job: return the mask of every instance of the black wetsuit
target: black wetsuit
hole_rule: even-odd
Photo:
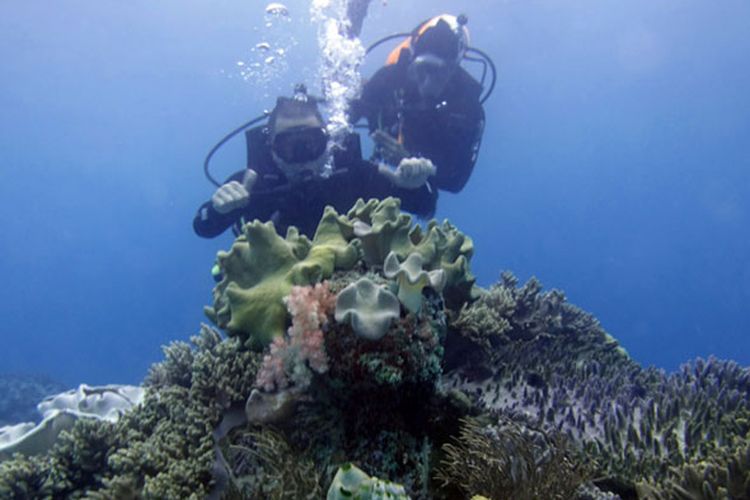
[[[249,222],[255,219],[263,221],[273,221],[278,232],[284,235],[288,226],[295,225],[302,234],[312,237],[326,205],[330,205],[343,214],[352,207],[358,198],[383,198],[394,195],[402,200],[402,209],[423,217],[433,216],[438,192],[426,186],[414,190],[397,188],[390,181],[377,172],[377,167],[362,158],[358,134],[347,135],[344,149],[334,154],[333,172],[329,178],[309,178],[291,184],[274,162],[270,150],[267,126],[252,128],[246,133],[248,153],[248,167],[256,171],[258,176],[250,194],[249,204],[244,207],[222,215],[214,209],[210,200],[201,205],[193,221],[194,230],[199,236],[209,238],[217,236],[233,225],[236,235],[243,221]],[[242,183],[246,171],[242,170],[229,177],[225,182],[234,180]]]
[[[468,181],[476,161],[485,121],[484,111],[480,101],[482,87],[467,71],[460,67],[454,73],[440,97],[436,101],[427,102],[421,98],[416,87],[407,77],[409,58],[405,53],[397,63],[383,67],[364,85],[361,98],[353,103],[352,114],[354,123],[363,116],[367,118],[370,131],[382,129],[395,138],[401,137],[405,148],[411,155],[429,158],[437,168],[437,175],[429,180],[435,188],[458,193]]]

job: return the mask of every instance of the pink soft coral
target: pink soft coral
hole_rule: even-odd
[[[292,325],[288,330],[286,339],[278,338],[272,343],[269,354],[264,357],[263,363],[257,375],[256,384],[267,391],[286,388],[292,383],[299,385],[308,384],[313,372],[324,373],[328,368],[328,360],[324,346],[323,328],[327,325],[329,315],[335,308],[335,296],[329,290],[328,281],[313,286],[295,286],[285,301],[288,310],[292,317]]]

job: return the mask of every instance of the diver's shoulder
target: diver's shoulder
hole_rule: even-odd
[[[365,88],[390,87],[405,84],[406,74],[403,68],[399,65],[395,64],[391,64],[382,67],[375,72],[365,83]]]
[[[459,67],[454,77],[454,87],[460,89],[460,91],[465,97],[479,101],[483,89],[482,84],[478,81],[463,67]]]

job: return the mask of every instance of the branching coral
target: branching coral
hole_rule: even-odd
[[[98,420],[78,420],[70,430],[62,433],[46,456],[28,458],[17,455],[11,460],[0,463],[0,498],[16,499],[37,498],[66,498],[78,496],[79,492],[98,488],[102,486],[103,474],[106,470],[108,457],[118,442],[118,437],[114,431],[115,424]]]
[[[450,487],[462,491],[465,495],[478,494],[491,498],[534,499],[570,499],[583,482],[586,474],[585,467],[580,464],[562,436],[556,434],[551,437],[542,432],[533,430],[508,419],[501,419],[494,425],[483,425],[478,419],[463,419],[458,439],[443,446],[444,458],[436,472],[436,479],[442,482],[444,487]]]
[[[182,345],[169,348],[175,354],[152,370],[151,384],[143,403],[113,424],[98,421],[78,422],[71,433],[65,434],[48,454],[38,459],[27,460],[17,457],[0,466],[0,492],[4,498],[87,497],[94,499],[117,498],[205,498],[211,489],[216,461],[212,432],[225,412],[234,405],[241,405],[252,386],[260,359],[260,354],[238,348],[238,339],[223,340],[216,331],[205,326],[200,335],[192,338],[195,348],[188,354]]]
[[[652,500],[666,500],[670,499],[687,500],[712,500],[750,498],[750,445],[747,441],[733,451],[723,449],[707,459],[694,460],[681,466],[671,468],[666,478],[658,482],[641,483],[637,485],[638,498]]]
[[[502,283],[491,291],[490,296],[506,297],[496,303],[510,325],[502,334],[488,337],[493,346],[487,364],[490,370],[480,379],[466,377],[463,368],[449,374],[444,381],[472,395],[481,407],[517,417],[543,429],[559,429],[597,462],[598,476],[615,478],[615,483],[632,488],[635,482],[664,477],[670,468],[693,460],[710,459],[738,444],[748,432],[748,409],[750,405],[750,373],[734,364],[712,359],[685,366],[682,371],[669,377],[654,369],[644,370],[629,358],[591,316],[562,301],[562,294],[542,293],[536,281],[518,289],[514,280],[506,274]],[[473,339],[475,322],[463,321],[459,318],[454,327],[471,329],[460,335]],[[480,299],[479,307],[490,307],[486,300]]]
[[[231,461],[234,465],[234,475],[237,479],[233,487],[242,498],[261,498],[273,500],[282,499],[317,500],[324,497],[319,470],[313,462],[303,457],[287,443],[283,436],[270,430],[248,432],[232,446],[228,454]]]

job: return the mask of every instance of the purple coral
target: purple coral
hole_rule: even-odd
[[[287,308],[292,317],[292,323],[285,338],[276,338],[271,345],[269,354],[265,356],[256,378],[256,385],[269,392],[287,387],[292,384],[304,385],[309,382],[312,372],[323,373],[328,370],[328,358],[325,351],[323,330],[328,322],[328,315],[334,311],[336,298],[329,290],[328,281],[312,286],[295,286],[285,300]]]

